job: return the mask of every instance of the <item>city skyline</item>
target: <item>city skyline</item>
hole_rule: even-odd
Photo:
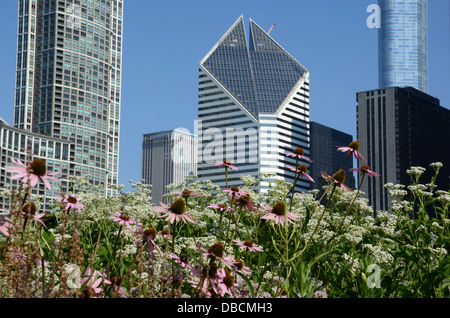
[[[278,23],[271,34],[277,42],[283,43],[286,50],[301,61],[311,72],[311,119],[356,136],[356,109],[355,92],[377,88],[378,79],[377,72],[377,30],[367,28],[366,20],[369,15],[366,11],[367,6],[376,1],[361,1],[337,5],[330,1],[321,1],[321,5],[308,3],[290,3],[291,9],[282,11],[281,5],[263,1],[249,1],[244,4],[232,1],[224,5],[215,4],[208,8],[199,0],[188,3],[176,2],[177,8],[169,10],[170,4],[155,4],[151,6],[145,2],[125,2],[125,23],[124,37],[131,35],[124,43],[124,61],[121,138],[120,149],[121,153],[119,183],[127,185],[129,179],[139,181],[141,172],[135,159],[140,157],[142,135],[149,132],[184,127],[193,132],[199,88],[190,81],[197,76],[198,61],[227,29],[230,21],[242,14],[255,20],[266,30],[274,23]],[[430,55],[429,94],[440,99],[444,108],[450,105],[447,76],[449,67],[448,55],[449,27],[441,27],[448,23],[448,3],[429,4],[429,32],[435,34],[430,39],[429,51]],[[3,74],[1,91],[2,103],[0,116],[12,125],[12,108],[14,88],[14,70],[13,66],[16,44],[14,40],[10,51],[4,52],[2,58]],[[2,38],[6,51],[16,34],[16,20],[13,24],[5,11],[17,12],[17,5],[7,4],[2,12],[4,28],[12,33],[4,32]],[[298,18],[294,19],[294,9],[301,13],[302,24]],[[171,19],[165,23],[162,13],[170,14]],[[149,15],[144,24],[139,18]],[[299,41],[287,40],[295,35]],[[197,19],[199,11],[205,18]],[[177,93],[169,95],[169,91]]]

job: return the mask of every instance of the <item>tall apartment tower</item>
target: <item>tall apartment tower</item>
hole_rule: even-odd
[[[250,19],[249,38],[248,44],[242,15],[237,20],[202,60],[199,65],[198,137],[199,148],[198,167],[198,178],[207,179],[224,188],[226,185],[223,167],[216,167],[213,163],[227,160],[238,167],[239,171],[234,171],[228,175],[229,187],[242,185],[240,177],[247,175],[258,177],[259,172],[269,173],[292,182],[294,174],[286,165],[295,166],[295,160],[282,154],[301,146],[305,151],[305,155],[309,156],[309,71],[298,62],[271,37],[253,21]],[[297,184],[297,190],[309,191],[310,185],[306,179],[301,179]],[[266,179],[262,181],[260,191],[266,191],[270,185]]]
[[[355,187],[355,179],[353,175],[354,174],[348,171],[353,167],[353,159],[347,160],[347,154],[336,150],[338,147],[347,146],[353,141],[353,136],[338,130],[316,122],[310,121],[310,151],[311,157],[314,161],[311,165],[311,169],[310,176],[316,181],[311,184],[311,189],[322,189],[322,187],[328,184],[321,176],[321,172],[323,171],[330,175],[331,175],[343,168],[347,173],[345,184],[352,189]]]
[[[174,183],[177,184],[184,182],[186,176],[197,176],[197,136],[180,129],[172,130],[145,134],[143,138],[142,163],[142,179],[148,184],[152,184],[152,202],[158,204],[165,201],[163,196],[168,193],[167,186]]]
[[[374,211],[381,210],[390,210],[390,199],[384,185],[389,183],[410,185],[410,178],[406,172],[411,166],[420,166],[427,169],[421,180],[423,184],[429,183],[434,172],[429,165],[435,162],[441,162],[444,166],[440,169],[436,184],[440,190],[448,190],[450,170],[450,117],[450,110],[441,106],[439,100],[411,87],[402,88],[394,87],[383,89],[367,91],[357,93],[357,132],[360,145],[360,151],[364,156],[372,170],[380,174],[379,178],[368,178],[364,181],[362,189],[368,196],[370,204],[374,207]],[[360,161],[359,165],[365,164]]]
[[[91,175],[91,184],[108,186],[117,184],[118,178],[120,112],[121,98],[121,87],[123,0],[19,0],[18,13],[18,37],[15,97],[13,127],[67,141],[75,144],[75,158],[69,167],[78,175]]]
[[[411,86],[426,93],[428,92],[428,49],[427,0],[379,0],[379,4],[381,11],[381,27],[378,32],[379,84],[379,88],[394,87],[394,86],[403,87]]]
[[[28,158],[28,152],[30,152],[34,158],[40,158],[46,160],[46,168],[48,172],[61,172],[57,177],[64,175],[73,175],[74,171],[70,169],[71,165],[75,159],[75,144],[67,140],[58,139],[46,135],[33,133],[26,130],[13,127],[9,125],[0,118],[0,189],[6,188],[19,189],[20,180],[10,180],[11,174],[6,170],[6,166],[15,166],[11,159],[17,159],[25,163]],[[54,199],[59,197],[61,192],[67,193],[69,185],[68,181],[54,181],[50,180],[51,189],[46,188],[43,182],[39,182],[36,186],[31,188],[31,195],[38,195],[42,198],[39,200],[41,212],[51,212]],[[12,204],[7,197],[0,196],[0,212],[8,212]]]

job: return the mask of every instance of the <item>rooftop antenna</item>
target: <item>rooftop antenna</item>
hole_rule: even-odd
[[[274,23],[273,26],[272,24],[267,33],[269,36],[270,34],[273,30],[274,28],[277,24],[278,23]]]

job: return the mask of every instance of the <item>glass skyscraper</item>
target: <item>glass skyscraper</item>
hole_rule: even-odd
[[[228,160],[240,169],[229,175],[229,186],[242,184],[240,177],[247,175],[258,177],[259,172],[267,173],[292,182],[294,174],[286,165],[295,166],[295,160],[284,155],[298,147],[303,148],[309,155],[309,71],[305,68],[288,53],[271,37],[254,22],[250,19],[249,38],[248,44],[242,15],[201,61],[199,67],[198,138],[198,178],[209,180],[225,188],[224,167],[216,167],[213,163]],[[309,190],[310,184],[302,178],[297,184],[297,190]],[[260,191],[265,191],[270,186],[266,179],[262,181]]]
[[[148,184],[152,184],[151,193],[153,203],[158,204],[161,202],[170,203],[169,200],[164,200],[164,195],[168,193],[167,186],[171,184],[179,184],[185,182],[185,176],[195,176],[197,173],[197,137],[182,129],[176,129],[172,130],[144,134],[142,146],[142,179]]]
[[[69,169],[77,175],[90,174],[92,185],[116,185],[118,180],[119,133],[121,95],[121,85],[123,0],[19,0],[18,11],[18,26],[17,59],[13,126],[17,128],[67,141],[74,144],[75,157]]]
[[[379,68],[379,88],[411,86],[426,93],[428,90],[428,45],[427,22],[427,0],[379,0],[379,4],[381,11],[381,27],[378,32]]]

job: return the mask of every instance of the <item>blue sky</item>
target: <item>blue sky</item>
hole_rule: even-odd
[[[242,14],[247,28],[250,17],[266,31],[272,24],[278,23],[270,35],[295,58],[310,71],[310,110],[311,120],[343,131],[356,137],[356,92],[374,89],[378,87],[377,30],[367,28],[367,6],[377,0],[298,0],[294,1],[240,0],[217,1],[195,0],[126,0],[124,6],[124,26],[121,131],[119,182],[128,186],[130,180],[139,181],[141,177],[141,151],[143,134],[177,128],[185,128],[192,132],[197,115],[198,83],[198,63]],[[450,108],[450,67],[449,0],[429,0],[429,94],[440,99],[443,106]],[[3,0],[0,15],[0,42],[2,46],[0,62],[0,116],[11,124],[13,115],[17,13],[17,0]]]

